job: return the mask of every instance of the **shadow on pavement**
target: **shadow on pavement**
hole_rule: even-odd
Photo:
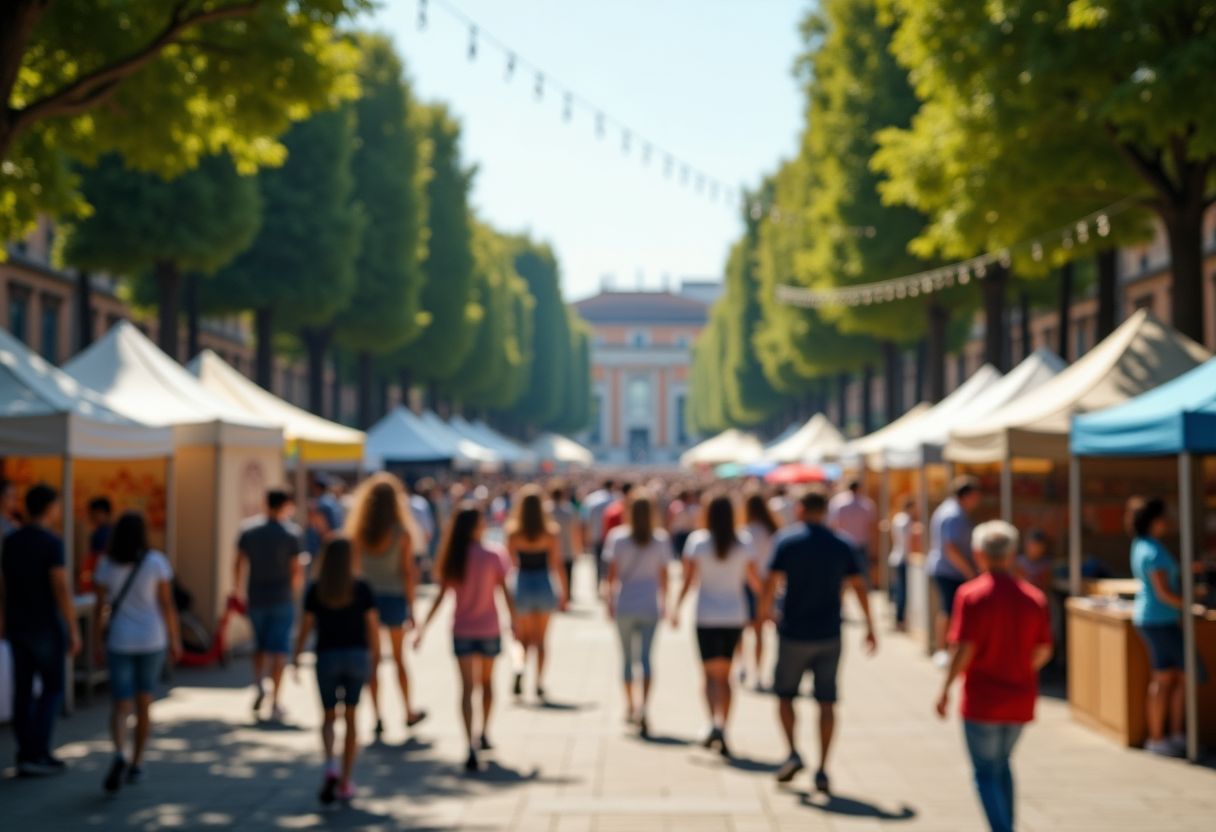
[[[871,818],[888,821],[907,821],[917,817],[916,811],[907,805],[903,806],[898,813],[893,814],[873,804],[857,799],[834,794],[823,796],[803,792],[799,793],[800,803],[804,806],[827,813],[852,817]]]
[[[640,742],[661,746],[680,747],[687,747],[694,744],[692,741],[687,739],[651,733],[647,735],[636,734],[632,735]]]
[[[594,710],[598,707],[595,703],[568,703],[560,702],[548,699],[524,705],[533,709],[542,710],[572,712],[578,712]]]

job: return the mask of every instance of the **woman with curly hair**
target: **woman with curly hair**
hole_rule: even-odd
[[[406,709],[406,726],[413,727],[425,718],[426,712],[412,708],[403,647],[405,629],[413,626],[414,595],[416,582],[414,552],[420,548],[421,535],[408,504],[401,482],[389,473],[378,473],[364,481],[355,492],[351,509],[347,517],[345,534],[352,543],[355,570],[364,577],[373,590],[381,627],[388,632],[393,660]],[[375,733],[378,740],[383,732],[377,675],[374,668],[368,679],[368,688],[376,715]]]

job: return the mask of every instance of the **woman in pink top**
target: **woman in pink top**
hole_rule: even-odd
[[[417,632],[416,647],[448,592],[454,593],[453,644],[462,680],[462,710],[469,746],[466,770],[479,770],[478,750],[489,750],[491,746],[487,738],[487,730],[493,699],[492,684],[494,660],[502,650],[496,591],[500,588],[510,613],[513,631],[518,631],[518,617],[506,580],[510,565],[508,555],[501,547],[481,543],[483,527],[482,512],[476,503],[466,502],[461,504],[450,520],[445,542],[438,554],[435,570],[440,582],[440,590],[424,622]],[[482,720],[480,734],[474,733],[473,696],[475,688],[481,690]]]

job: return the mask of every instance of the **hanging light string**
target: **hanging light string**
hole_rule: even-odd
[[[742,208],[756,221],[766,216],[774,223],[794,224],[797,217],[796,212],[782,211],[776,204],[747,199],[741,190],[707,173],[675,153],[668,150],[609,114],[604,109],[559,81],[492,34],[447,0],[418,0],[417,23],[420,32],[429,27],[429,9],[433,6],[442,10],[468,31],[467,56],[469,61],[479,61],[484,47],[497,53],[503,62],[505,82],[510,83],[516,73],[533,76],[533,97],[540,102],[548,91],[562,102],[562,120],[568,123],[573,121],[576,109],[591,115],[597,138],[604,139],[610,132],[619,136],[622,155],[632,155],[635,146],[642,165],[649,167],[654,160],[666,179],[677,179],[682,187],[692,186],[698,195],[706,195],[711,202],[720,202],[731,209]],[[875,237],[876,229],[872,226],[862,227],[840,227],[835,233],[858,237]]]
[[[779,304],[807,308],[817,308],[829,306],[861,306],[894,301],[942,290],[957,285],[966,285],[974,278],[983,279],[994,265],[1009,268],[1014,254],[1029,252],[1033,260],[1042,261],[1048,247],[1057,246],[1066,250],[1088,242],[1092,236],[1107,237],[1111,231],[1111,218],[1137,205],[1138,198],[1127,198],[1106,208],[1092,213],[1056,230],[993,253],[989,253],[948,265],[906,276],[867,284],[820,289],[783,285],[777,285],[774,295]]]

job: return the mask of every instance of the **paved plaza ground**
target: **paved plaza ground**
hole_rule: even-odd
[[[357,766],[358,797],[350,806],[320,811],[315,796],[320,774],[317,698],[309,668],[287,690],[288,726],[255,726],[245,662],[221,671],[179,671],[168,694],[156,704],[147,780],[109,800],[99,788],[109,756],[105,705],[95,703],[60,723],[61,754],[71,762],[71,772],[50,780],[0,779],[0,828],[6,832],[106,829],[439,829],[569,832],[644,830],[734,832],[898,829],[941,832],[985,829],[971,786],[959,723],[938,721],[932,707],[939,676],[915,642],[887,634],[874,658],[864,656],[858,627],[847,628],[840,727],[831,765],[833,797],[808,795],[808,776],[783,789],[772,778],[785,753],[771,696],[740,692],[728,734],[735,757],[727,761],[697,745],[706,728],[689,614],[679,632],[664,626],[656,645],[656,680],[649,741],[624,726],[615,633],[590,597],[590,573],[584,570],[581,601],[552,625],[548,704],[511,700],[508,662],[500,662],[496,684],[499,698],[485,772],[470,776],[463,772],[464,745],[456,701],[457,681],[447,630],[440,621],[410,661],[418,704],[430,710],[430,719],[407,735],[400,700],[388,684],[391,719],[384,743],[365,749]],[[1105,830],[1216,830],[1216,771],[1120,748],[1069,719],[1065,702],[1043,698],[1037,723],[1027,731],[1015,757],[1022,832]],[[803,756],[815,757],[813,705],[800,704]],[[11,733],[0,729],[0,761],[12,760]],[[362,713],[364,738],[371,739],[371,710]]]

